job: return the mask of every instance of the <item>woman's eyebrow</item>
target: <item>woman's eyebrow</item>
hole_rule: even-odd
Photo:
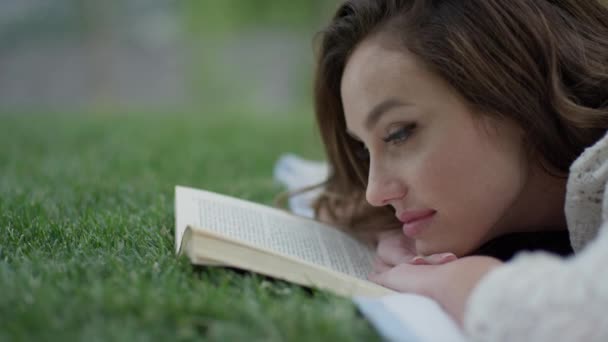
[[[365,128],[369,131],[371,131],[384,114],[389,112],[391,109],[403,106],[412,106],[412,104],[410,103],[403,102],[398,99],[393,97],[385,100],[376,105],[370,112],[367,117],[365,121]],[[354,139],[358,141],[362,141],[355,133],[346,128],[346,133]]]
[[[394,98],[389,98],[381,102],[374,107],[370,112],[367,117],[365,121],[365,126],[368,131],[371,131],[383,115],[393,108],[404,106],[408,106],[412,104],[402,102],[398,99],[393,97]]]

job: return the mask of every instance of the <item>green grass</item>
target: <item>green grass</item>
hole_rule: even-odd
[[[366,321],[360,318],[350,300],[319,292],[313,292],[281,282],[274,282],[259,276],[222,269],[194,269],[184,258],[176,258],[173,252],[173,191],[176,184],[199,187],[269,204],[281,189],[274,184],[271,177],[273,163],[282,152],[293,151],[314,159],[322,156],[310,115],[305,114],[286,117],[248,116],[225,113],[220,114],[38,115],[0,115],[0,340],[77,340],[96,341],[119,340],[245,340],[249,341],[316,340],[378,340],[377,335]]]

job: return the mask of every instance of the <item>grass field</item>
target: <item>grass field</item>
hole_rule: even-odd
[[[280,190],[271,180],[272,164],[281,153],[291,151],[312,158],[321,158],[321,153],[311,118],[306,114],[281,117],[252,116],[225,113],[221,115],[189,114],[164,114],[0,115],[0,340],[76,340],[97,341],[186,340],[257,341],[378,340],[377,336],[368,323],[359,316],[350,301],[323,292],[312,292],[280,282],[273,282],[258,276],[220,269],[193,269],[186,260],[175,258],[173,251],[173,191],[176,184],[208,189],[268,204]]]

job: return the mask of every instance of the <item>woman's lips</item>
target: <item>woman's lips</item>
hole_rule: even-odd
[[[403,223],[402,229],[405,235],[412,238],[422,233],[422,232],[430,223],[434,217],[436,211],[432,210],[426,210],[424,211],[410,212],[406,212],[400,215],[399,218]]]

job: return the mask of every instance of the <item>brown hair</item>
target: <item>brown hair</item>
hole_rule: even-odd
[[[314,93],[316,116],[331,172],[323,194],[316,203],[317,216],[321,213],[336,223],[360,233],[397,227],[397,222],[390,208],[373,208],[364,201],[368,167],[355,156],[360,144],[347,135],[340,90],[342,75],[350,55],[364,39],[375,33],[389,34],[434,72],[445,80],[478,112],[497,118],[513,120],[524,129],[528,146],[554,170],[566,175],[570,165],[583,149],[597,141],[608,127],[608,9],[595,0],[348,0],[341,5],[328,27],[321,33]]]

